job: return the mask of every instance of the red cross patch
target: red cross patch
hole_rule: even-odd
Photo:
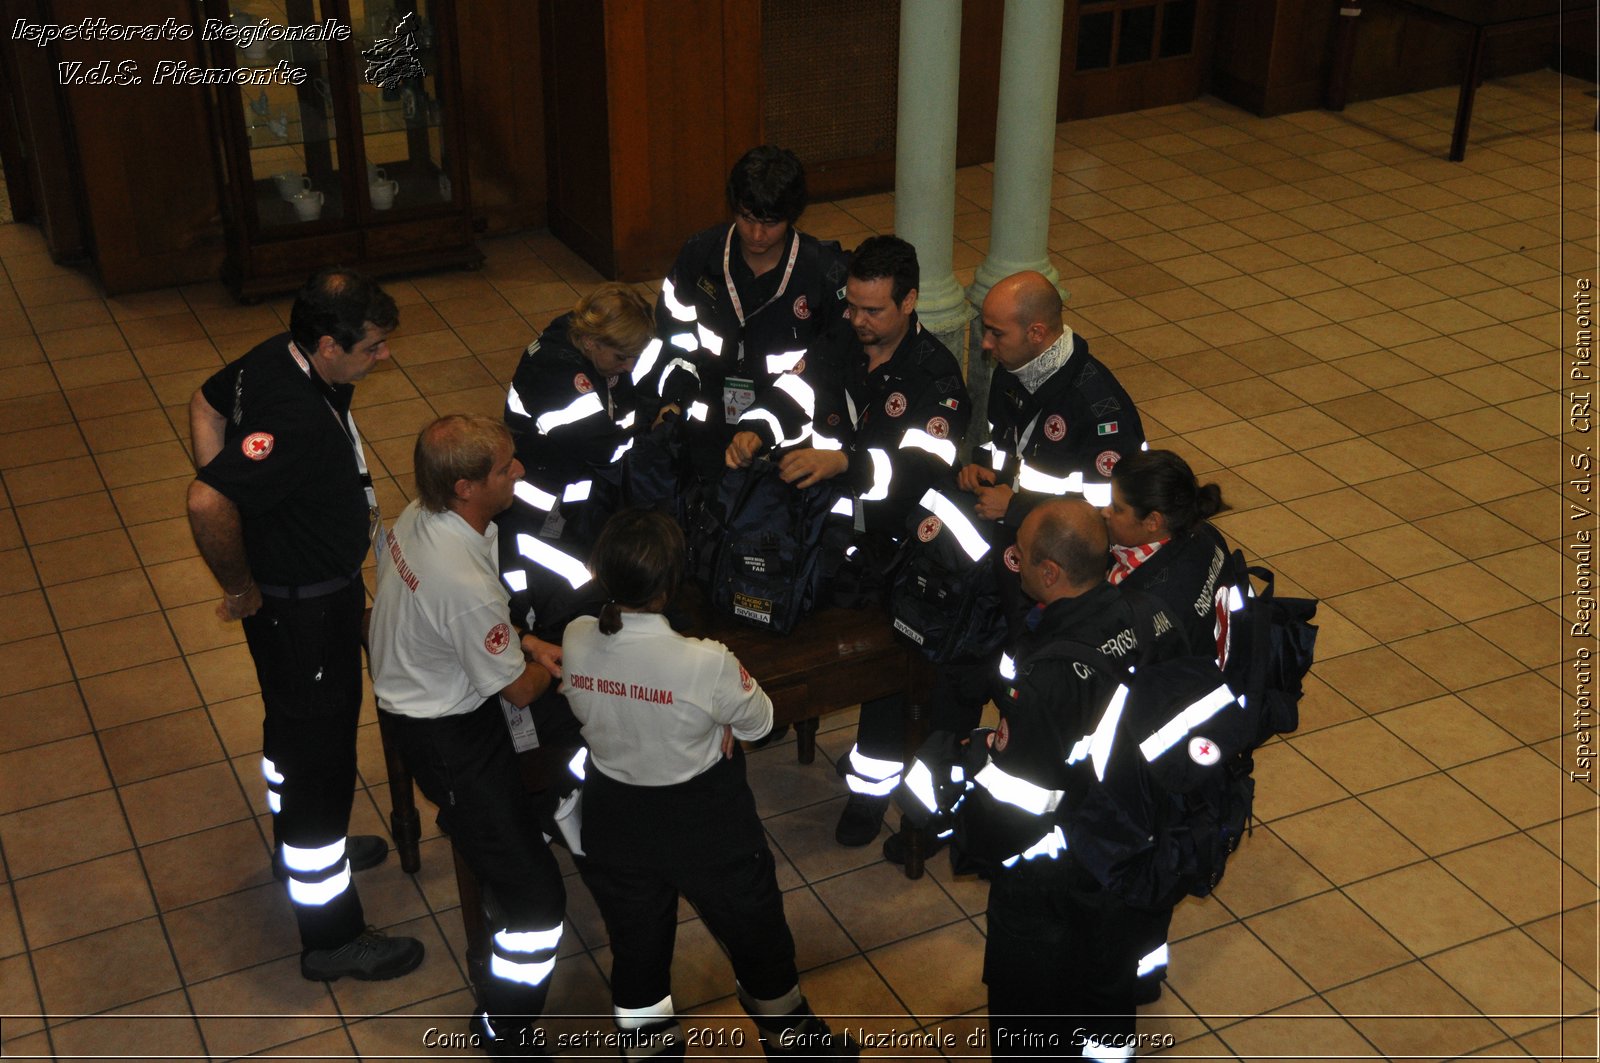
[[[501,622],[492,628],[484,638],[485,649],[491,654],[500,655],[510,646],[511,638],[509,623]]]
[[[585,374],[580,372],[574,376],[573,384],[576,390],[581,394],[587,394],[593,390],[593,384]]]
[[[806,295],[802,294],[798,296],[793,305],[793,315],[797,318],[803,320],[808,319],[811,315]]]
[[[249,433],[241,442],[242,453],[248,458],[256,461],[264,460],[271,452],[274,446],[274,438],[270,433],[262,432]]]
[[[1044,423],[1044,433],[1050,441],[1060,441],[1066,433],[1066,424],[1063,418],[1058,414],[1052,414]]]
[[[1013,572],[1020,572],[1020,559],[1017,545],[1013,544],[1006,548],[1003,554],[1003,559],[1004,563],[1009,570]]]
[[[795,375],[803,374],[806,364],[804,358],[801,358],[795,365],[792,370]]]
[[[887,397],[884,408],[887,414],[892,417],[899,417],[907,410],[907,399],[901,392],[894,392]]]
[[[949,431],[949,426],[948,422],[944,417],[936,416],[927,423],[927,433],[937,439],[944,439],[948,437]]]
[[[996,751],[1004,751],[1009,741],[1009,728],[1006,720],[1003,716],[999,721],[993,736],[992,748]]]
[[[1221,758],[1221,751],[1214,742],[1204,737],[1196,736],[1188,742],[1188,752],[1191,759],[1196,763],[1203,766],[1209,766],[1217,763]]]
[[[1097,455],[1095,462],[1095,466],[1100,475],[1109,477],[1114,467],[1120,459],[1121,455],[1115,450],[1106,450]]]
[[[918,539],[923,542],[930,541],[939,534],[942,524],[939,518],[935,516],[929,516],[918,526]]]
[[[742,689],[747,693],[751,692],[754,688],[755,683],[753,679],[741,663],[739,667],[740,681]]]

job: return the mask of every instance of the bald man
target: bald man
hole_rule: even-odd
[[[1145,435],[1133,402],[1108,368],[1090,355],[1086,341],[1063,324],[1061,295],[1044,275],[1029,270],[1000,280],[989,292],[982,305],[983,349],[996,363],[989,390],[988,415],[990,441],[978,449],[975,462],[960,470],[960,487],[979,495],[979,515],[1018,528],[1030,509],[1043,497],[1081,494],[1098,507],[1110,504],[1110,472],[1119,459],[1142,448]]]
[[[1082,829],[1067,819],[1096,780],[1085,762],[1073,763],[1075,744],[1093,732],[1112,694],[1112,681],[1082,663],[1046,651],[1064,641],[1095,647],[1118,669],[1139,655],[1139,630],[1150,630],[1104,576],[1109,539],[1101,514],[1082,499],[1051,499],[1037,505],[1018,529],[1019,579],[1037,605],[1015,649],[1015,662],[1003,661],[994,699],[1002,715],[997,729],[972,731],[971,750],[990,750],[982,771],[967,773],[984,795],[974,794],[959,807],[956,835],[968,855],[991,868],[984,970],[993,1055],[1048,1055],[1059,1058],[1122,1059],[1120,1051],[1132,1045],[1137,1001],[1155,998],[1156,981],[1164,975],[1169,910],[1153,912],[1131,908],[1108,893],[1071,858],[1064,832]],[[1063,795],[1045,812],[1025,795],[1044,792]]]

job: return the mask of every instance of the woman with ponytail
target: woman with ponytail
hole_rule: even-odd
[[[1110,538],[1113,564],[1107,578],[1114,584],[1154,594],[1182,624],[1191,653],[1203,653],[1219,639],[1215,619],[1216,600],[1230,551],[1223,537],[1208,520],[1226,507],[1217,483],[1200,484],[1187,462],[1173,451],[1149,449],[1120,459],[1112,471],[1112,503],[1103,510]]]
[[[754,1020],[767,1054],[833,1055],[854,1047],[813,1014],[799,988],[794,947],[774,869],[737,740],[755,740],[772,728],[772,702],[724,644],[675,633],[663,613],[686,567],[684,536],[675,521],[657,510],[622,510],[608,521],[591,551],[590,567],[606,599],[598,618],[577,617],[564,632],[562,690],[581,725],[589,756],[583,772],[579,867],[611,934],[613,1012],[628,1058],[684,1052],[669,985],[680,893],[691,902],[731,960],[739,999]]]

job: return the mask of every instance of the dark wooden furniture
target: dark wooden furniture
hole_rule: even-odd
[[[478,265],[483,257],[475,247],[463,148],[454,4],[445,0],[286,0],[286,24],[296,27],[335,23],[352,29],[349,40],[258,42],[242,48],[227,40],[210,41],[211,65],[264,70],[290,68],[306,73],[298,84],[226,86],[217,95],[225,172],[229,251],[223,279],[244,300],[292,289],[316,266],[339,263],[377,273]],[[260,19],[231,9],[227,0],[206,0],[206,16],[245,25]],[[362,55],[386,40],[394,43],[398,58],[389,66],[378,67]],[[301,186],[320,206],[301,212],[292,198]]]
[[[1379,0],[1408,13],[1414,13],[1432,21],[1467,29],[1467,53],[1461,81],[1449,155],[1449,161],[1463,161],[1465,153],[1476,89],[1483,77],[1486,46],[1491,39],[1557,25],[1563,22],[1595,19],[1596,10],[1593,0]],[[1333,71],[1330,77],[1329,108],[1342,110],[1349,81],[1349,65],[1354,49],[1345,47],[1337,58],[1342,67]]]

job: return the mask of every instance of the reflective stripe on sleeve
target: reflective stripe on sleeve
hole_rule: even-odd
[[[904,433],[899,444],[899,449],[920,449],[938,458],[946,465],[953,465],[956,459],[957,453],[955,442],[949,439],[939,439],[920,429],[912,428]]]
[[[1235,697],[1227,685],[1223,684],[1201,698],[1189,704],[1160,728],[1140,743],[1139,748],[1147,762],[1152,762],[1159,757],[1198,726],[1235,701]]]
[[[564,579],[575,590],[587,583],[591,578],[586,566],[582,562],[528,533],[519,533],[516,538],[517,548],[523,556]]]
[[[528,412],[520,397],[514,385],[508,390],[507,406],[510,411],[524,417],[528,416]]]
[[[681,302],[676,296],[675,285],[669,276],[663,280],[661,287],[661,295],[663,303],[674,320],[685,322],[693,322],[697,320],[697,314],[695,308],[691,305]]]
[[[1047,834],[1024,851],[1002,861],[1003,866],[1010,867],[1023,860],[1048,859],[1056,859],[1060,853],[1067,851],[1068,845],[1062,830],[1058,824]]]
[[[860,496],[862,501],[875,501],[887,499],[893,476],[892,462],[887,452],[878,448],[869,448],[868,453],[873,466],[873,483],[869,490]]]
[[[599,394],[591,391],[579,397],[562,409],[553,410],[539,416],[535,421],[535,427],[540,434],[547,434],[555,429],[604,412],[603,402]]]
[[[989,551],[989,544],[971,520],[945,495],[930,488],[919,501],[919,505],[933,514],[953,533],[964,552],[975,562],[981,560]]]
[[[974,778],[974,782],[986,790],[996,799],[1034,815],[1042,815],[1055,810],[1063,796],[1063,792],[1046,789],[1001,769],[991,760]]]
[[[1116,728],[1125,705],[1129,690],[1125,684],[1119,684],[1094,732],[1077,741],[1067,759],[1067,764],[1074,764],[1087,757],[1091,758],[1097,779],[1103,781],[1106,767],[1114,742]]]
[[[652,338],[644,348],[630,375],[634,385],[641,385],[653,369],[663,347],[662,341],[658,338]]]
[[[514,486],[514,493],[517,498],[536,509],[549,513],[557,501],[557,497],[524,480],[519,480]]]

